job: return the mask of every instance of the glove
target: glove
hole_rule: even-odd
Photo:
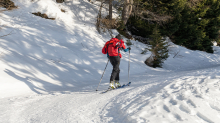
[[[129,46],[127,49],[131,50],[131,48]]]
[[[129,49],[124,49],[124,53],[125,52],[129,51]]]

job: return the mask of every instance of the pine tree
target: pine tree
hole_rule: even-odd
[[[219,41],[219,37],[220,23],[220,0],[206,0],[206,3],[204,4],[211,5],[205,16],[205,18],[208,18],[209,20],[209,24],[208,22],[206,29],[205,27],[206,34],[207,32],[207,37],[212,41]]]
[[[159,24],[163,26],[158,27],[160,31],[162,36],[166,36],[170,37],[173,34],[179,29],[181,18],[181,13],[185,7],[186,1],[188,0],[160,0],[154,1],[142,0],[142,5],[138,7],[143,9],[154,13],[163,18],[163,16],[170,16],[174,17],[167,22],[170,24],[166,24],[166,22],[162,24],[161,23]],[[132,34],[144,37],[149,37],[152,33],[153,30],[156,25],[158,25],[158,21],[155,19],[149,20],[145,20],[139,17],[139,16],[134,15],[130,17],[130,18],[127,25],[129,30]],[[143,15],[147,18],[155,18],[150,15]]]
[[[194,50],[199,50],[204,51],[209,53],[213,53],[212,45],[213,47],[212,41],[219,41],[219,45],[220,43],[220,0],[161,0],[153,1],[143,0],[144,4],[141,7],[146,10],[156,13],[158,15],[168,15],[174,17],[166,23],[160,24],[159,30],[162,36],[168,36],[176,44],[184,46],[189,49]],[[133,34],[145,37],[149,37],[152,33],[155,26],[158,25],[156,21],[147,21],[140,18],[134,16],[129,19],[128,28]],[[147,14],[146,17],[150,17]]]
[[[162,63],[169,57],[168,54],[168,45],[164,38],[161,35],[157,27],[157,25],[153,30],[153,32],[151,36],[150,35],[151,40],[150,42],[151,48],[149,49],[152,53],[153,60],[152,63],[152,67],[156,68],[157,67],[162,67]]]
[[[203,45],[204,43],[204,41],[208,41],[208,38],[206,34],[205,28],[208,24],[209,20],[208,19],[204,17],[206,13],[208,10],[208,8],[201,3],[201,4],[194,8],[189,8],[191,7],[186,6],[181,15],[182,15],[182,22],[180,23],[178,31],[177,30],[174,34],[175,37],[172,39],[174,39],[176,44],[185,46],[186,47],[193,50],[200,50],[210,52],[212,52],[211,45]],[[209,41],[210,43],[212,42],[210,41]]]
[[[198,1],[194,3],[190,0],[184,4],[184,8],[180,13],[180,15],[175,15],[173,20],[164,27],[162,33],[169,36],[176,44],[185,46],[186,47],[193,50],[198,50],[205,51],[209,53],[213,53],[212,44],[213,46],[212,41],[218,39],[218,35],[219,35],[218,31],[220,30],[220,8],[219,10],[220,4],[220,0],[208,0]]]

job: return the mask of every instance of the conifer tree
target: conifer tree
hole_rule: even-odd
[[[212,41],[220,41],[219,31],[220,29],[220,0],[161,0],[153,1],[143,0],[144,4],[141,7],[159,15],[167,15],[173,17],[166,23],[160,24],[159,30],[162,36],[168,36],[176,44],[184,46],[192,50],[198,50],[205,51],[209,53],[213,53],[212,45]],[[133,34],[145,37],[149,37],[152,33],[155,26],[158,25],[156,21],[152,20],[148,21],[136,17],[134,16],[129,19],[128,28]],[[145,15],[147,18],[151,16]]]
[[[179,30],[174,33],[174,39],[176,44],[185,46],[186,47],[193,50],[200,50],[212,53],[213,51],[211,45],[212,45],[210,40],[208,40],[209,38],[207,35],[205,28],[208,26],[209,20],[208,18],[205,18],[205,16],[209,8],[202,3],[200,3],[195,7],[189,8],[191,7],[187,6],[185,7],[181,14],[182,16],[181,20],[182,20],[179,26]]]
[[[181,12],[179,17],[175,15],[175,17],[171,23],[166,24],[164,31],[176,44],[185,46],[186,47],[193,50],[198,50],[205,51],[209,53],[213,53],[212,45],[213,47],[212,41],[217,40],[218,40],[218,38],[220,27],[220,0],[205,0],[193,2],[194,1],[188,0],[190,1],[186,1],[184,8]],[[170,31],[174,30],[173,33]],[[177,26],[172,26],[175,25]]]
[[[204,4],[211,5],[205,16],[205,18],[208,18],[209,20],[209,22],[206,27],[205,30],[207,34],[207,36],[211,41],[216,40],[214,41],[219,41],[219,37],[220,23],[220,0],[206,0],[206,3]]]
[[[157,25],[153,30],[153,32],[151,36],[150,35],[151,40],[150,43],[151,47],[150,45],[151,48],[149,49],[152,53],[153,60],[152,63],[152,67],[156,68],[157,67],[162,67],[162,63],[168,58],[168,46],[167,42],[163,38],[160,33],[157,27]]]

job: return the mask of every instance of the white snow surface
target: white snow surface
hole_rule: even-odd
[[[103,91],[107,89],[112,68],[111,64],[109,63],[97,92],[96,91],[107,62],[107,57],[100,52],[104,44],[111,38],[107,32],[100,34],[96,31],[95,22],[100,3],[94,0],[92,4],[86,0],[69,0],[61,4],[56,3],[55,0],[13,0],[18,8],[11,11],[5,11],[0,13],[1,35],[12,34],[7,36],[0,38],[0,123],[220,123],[220,47],[213,46],[215,53],[211,54],[200,51],[193,51],[171,43],[169,57],[164,63],[162,68],[152,68],[145,65],[144,60],[151,55],[149,51],[145,54],[141,54],[142,50],[148,46],[132,40],[130,59],[130,75],[129,80],[133,83],[128,87],[116,90],[103,94],[99,94]],[[129,53],[122,52],[120,80],[121,85],[128,83],[128,73]],[[49,20],[30,14],[34,12],[46,13],[50,17],[57,18],[54,20]],[[118,34],[116,30],[113,30],[114,35]],[[116,11],[113,16],[118,16]],[[60,12],[63,8],[66,12]]]

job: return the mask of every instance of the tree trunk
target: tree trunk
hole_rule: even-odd
[[[124,0],[124,4],[122,14],[122,20],[124,25],[126,25],[127,21],[129,18],[131,14],[132,10],[132,8],[133,0]]]
[[[109,0],[109,20],[112,20],[112,0]]]

